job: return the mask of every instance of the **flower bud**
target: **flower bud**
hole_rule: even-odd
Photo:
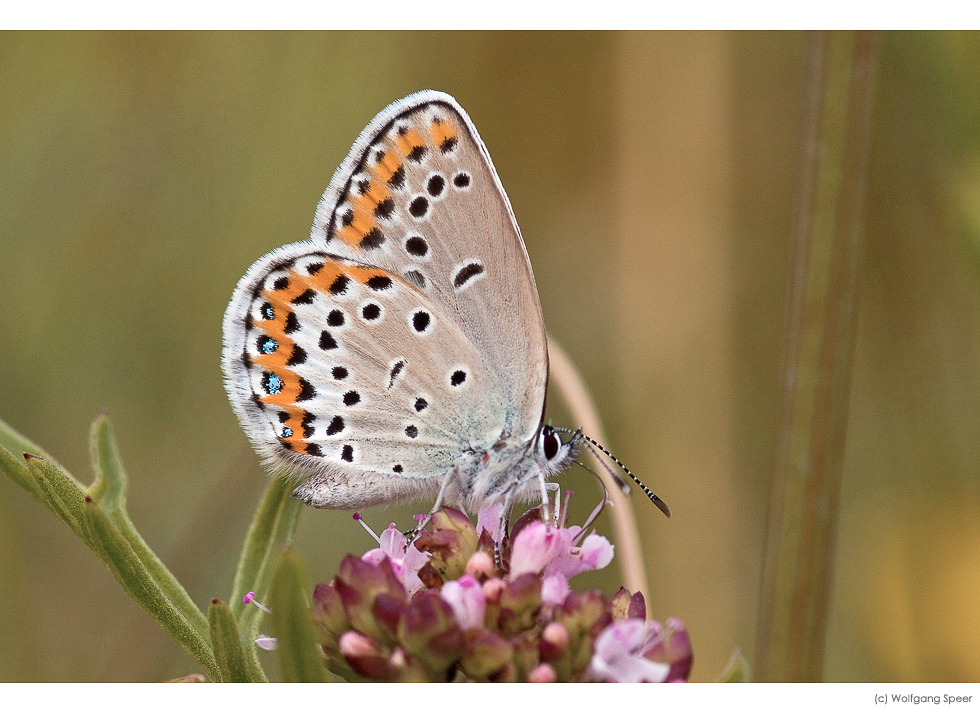
[[[679,619],[672,618],[667,620],[667,626],[661,630],[659,639],[645,655],[648,660],[668,664],[671,668],[665,680],[669,682],[678,681],[686,681],[689,677],[693,661],[693,652],[689,635],[684,625]]]
[[[381,559],[376,565],[352,556],[346,556],[340,565],[340,572],[334,582],[334,586],[341,598],[345,612],[354,629],[379,641],[394,643],[390,632],[384,627],[380,625],[374,611],[375,600],[382,593],[401,601],[405,601],[406,597],[405,591],[392,569],[390,562],[386,559]]]
[[[341,635],[338,643],[340,651],[355,672],[369,679],[387,679],[387,658],[385,650],[376,642],[370,638],[356,631],[349,631]]]
[[[641,591],[631,596],[629,591],[623,586],[613,597],[611,601],[612,605],[612,615],[614,621],[622,621],[626,619],[637,619],[646,620],[646,615],[645,601]]]
[[[461,661],[461,667],[469,677],[479,681],[498,680],[513,680],[514,669],[511,663],[513,652],[510,643],[496,632],[481,630],[473,630],[466,635],[465,648]]]
[[[478,549],[468,560],[465,567],[465,573],[482,582],[494,576],[496,569],[491,555],[486,552]]]
[[[528,674],[528,681],[534,683],[553,683],[557,681],[557,675],[554,669],[548,663],[541,663]]]
[[[535,622],[535,618],[541,605],[541,579],[537,574],[527,573],[521,575],[512,581],[506,582],[497,605],[496,623],[501,633],[505,636],[510,636],[533,627]]]
[[[335,649],[337,648],[336,640],[342,633],[350,629],[350,622],[346,614],[339,594],[332,586],[320,583],[315,586],[310,611],[319,644]]]
[[[410,602],[400,623],[398,637],[408,652],[433,671],[436,677],[432,680],[440,680],[438,676],[447,672],[450,667],[463,651],[464,641],[463,633],[456,621],[451,607],[435,592],[425,590],[414,596]]]

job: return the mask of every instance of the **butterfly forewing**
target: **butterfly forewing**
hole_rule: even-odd
[[[420,92],[388,107],[366,128],[327,189],[318,208],[311,238],[325,247],[384,268],[416,284],[453,319],[475,347],[494,378],[485,393],[502,395],[504,426],[515,437],[531,439],[541,422],[547,373],[547,350],[543,321],[529,261],[508,200],[483,143],[469,118],[450,96],[435,92]]]

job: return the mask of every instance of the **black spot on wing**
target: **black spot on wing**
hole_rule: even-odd
[[[474,278],[484,273],[484,268],[480,262],[475,261],[465,265],[457,271],[453,281],[454,287],[458,290],[464,287],[470,281]]]

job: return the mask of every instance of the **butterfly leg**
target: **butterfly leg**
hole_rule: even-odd
[[[550,513],[550,498],[548,494],[548,486],[549,484],[545,479],[543,471],[539,471],[537,475],[542,502],[542,521],[547,524],[551,521]]]
[[[498,570],[501,568],[503,559],[503,540],[508,534],[511,514],[515,503],[515,497],[519,487],[512,487],[506,491],[504,502],[500,516],[500,522],[498,530],[498,535],[494,543],[494,559],[495,565]]]
[[[551,481],[545,482],[545,490],[550,491],[555,493],[554,508],[552,519],[552,524],[558,527],[561,512],[560,499],[560,487],[559,483]],[[548,522],[544,518],[543,521]]]
[[[408,546],[421,534],[425,527],[432,518],[433,514],[441,508],[445,493],[448,485],[452,480],[458,476],[458,468],[455,466],[449,470],[444,478],[434,504],[427,515],[419,521],[417,526],[407,533],[404,533],[406,537]]]

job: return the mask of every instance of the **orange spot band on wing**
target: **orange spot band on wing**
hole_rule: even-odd
[[[385,151],[382,161],[378,162],[370,169],[372,174],[383,183],[387,183],[394,175],[402,165],[402,162],[394,152],[390,151]]]
[[[394,277],[384,270],[376,268],[369,268],[352,265],[344,265],[344,271],[348,276],[362,284],[366,284],[369,279],[380,276],[387,277]]]
[[[302,389],[299,376],[285,364],[295,349],[295,341],[286,334],[287,325],[294,308],[292,300],[310,289],[309,279],[290,271],[285,288],[280,289],[264,290],[261,295],[273,309],[273,319],[256,321],[256,326],[277,342],[277,349],[269,354],[255,355],[253,362],[282,379],[283,387],[277,394],[268,394],[261,396],[262,402],[292,411],[288,407],[294,404]]]
[[[289,443],[290,448],[299,453],[306,453],[308,445],[304,437],[304,430],[303,421],[307,413],[304,409],[296,409],[288,408],[289,417],[283,426],[289,428],[292,435],[280,439]]]
[[[341,240],[351,247],[359,247],[361,241],[370,231],[378,226],[372,214],[376,203],[372,204],[368,196],[350,196],[353,218],[350,225],[341,225],[336,234]]]
[[[339,261],[325,257],[323,267],[313,275],[306,277],[299,276],[312,288],[323,293],[329,293],[330,288],[334,283],[337,278],[343,274],[343,269]]]
[[[446,143],[455,141],[458,133],[454,124],[445,119],[432,122],[429,126],[429,133],[433,144],[438,147],[442,147]]]
[[[361,205],[365,208],[373,211],[376,206],[383,201],[391,197],[391,195],[379,181],[371,181],[367,192],[362,196],[357,197]]]
[[[416,147],[425,147],[425,142],[422,136],[414,129],[408,127],[405,132],[400,134],[396,132],[395,137],[395,148],[404,156],[408,156]]]

